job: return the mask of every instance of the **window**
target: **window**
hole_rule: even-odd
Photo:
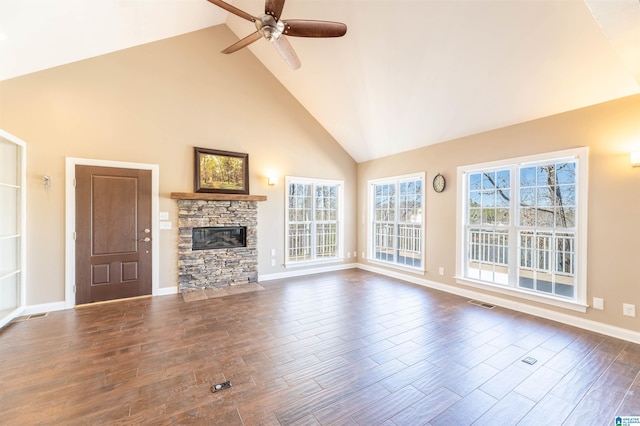
[[[422,270],[424,266],[423,233],[423,203],[424,193],[423,189],[424,173],[399,177],[369,181],[370,193],[370,204],[369,217],[372,218],[369,230],[369,259]]]
[[[292,177],[286,177],[287,194],[286,249],[286,264],[338,259],[342,257],[343,182]]]
[[[458,277],[478,283],[484,283],[523,293],[581,304],[585,303],[586,238],[587,148],[492,163],[460,167],[458,171],[461,197],[458,210],[461,226],[458,241]]]

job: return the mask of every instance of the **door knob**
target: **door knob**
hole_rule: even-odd
[[[150,242],[151,240],[151,238],[147,237],[144,238],[139,240],[139,241],[144,242]]]
[[[147,234],[151,232],[150,229],[146,228],[145,230],[144,228],[144,233],[148,233]]]

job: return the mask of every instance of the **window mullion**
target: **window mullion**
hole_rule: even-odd
[[[510,202],[510,210],[509,237],[509,259],[513,259],[509,262],[508,269],[508,286],[517,288],[519,265],[520,267],[520,255],[519,251],[520,239],[519,231],[520,209],[520,179],[518,167],[515,165],[510,168],[512,187],[512,194]]]
[[[311,211],[310,226],[311,242],[310,240],[311,248],[311,260],[317,260],[317,248],[316,246],[317,242],[317,238],[316,231],[317,233],[316,212],[316,184],[312,182],[311,187]]]
[[[396,263],[398,262],[399,246],[398,242],[400,237],[399,211],[400,207],[400,188],[399,181],[394,181],[395,191],[395,195],[394,197],[395,201],[394,216],[393,220],[394,228],[393,251],[393,262]]]

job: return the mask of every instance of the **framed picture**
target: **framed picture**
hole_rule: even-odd
[[[249,173],[248,154],[201,148],[196,147],[194,150],[195,154],[194,175],[194,184],[195,192],[208,193],[249,194]]]

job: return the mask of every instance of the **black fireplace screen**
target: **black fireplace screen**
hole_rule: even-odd
[[[192,230],[192,250],[221,249],[240,247],[246,247],[246,227],[194,227]]]

